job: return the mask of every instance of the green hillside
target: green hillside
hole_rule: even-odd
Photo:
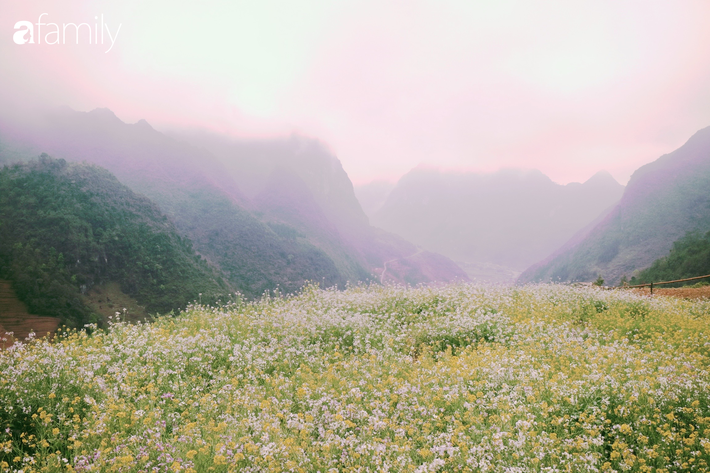
[[[697,232],[689,232],[686,236],[673,243],[673,247],[668,255],[657,260],[648,268],[640,272],[636,277],[632,278],[631,284],[637,284],[650,282],[667,281],[688,278],[710,274],[710,231],[703,235]]]
[[[44,154],[37,160],[0,169],[0,277],[11,280],[19,298],[27,304],[30,312],[40,315],[58,317],[69,326],[81,326],[85,323],[97,321],[97,317],[80,297],[94,286],[110,282],[118,282],[122,291],[135,299],[150,312],[166,312],[183,307],[203,294],[202,300],[206,302],[231,289],[200,256],[195,253],[189,240],[179,236],[174,226],[150,200],[131,191],[106,170],[93,165],[68,163],[62,159],[56,160]]]
[[[268,225],[258,220],[223,194],[210,187],[191,186],[178,189],[159,183],[146,183],[144,187],[134,182],[135,186],[144,189],[146,194],[157,203],[175,223],[178,230],[193,241],[197,249],[219,267],[231,283],[247,296],[256,297],[276,288],[288,292],[295,292],[308,281],[320,282],[326,286],[344,285],[347,281],[338,271],[334,262],[320,249],[313,245],[293,228],[285,225]]]
[[[276,288],[288,292],[296,291],[308,281],[316,281],[327,286],[344,285],[349,280],[353,281],[361,274],[351,271],[346,274],[338,268],[347,266],[334,259],[338,254],[329,255],[316,241],[302,232],[274,230],[254,209],[235,184],[229,172],[207,151],[169,137],[155,130],[143,120],[133,124],[124,123],[107,109],[98,109],[88,113],[61,108],[24,130],[18,123],[0,123],[0,162],[14,162],[44,152],[69,161],[86,161],[106,168],[128,187],[152,200],[174,224],[179,234],[193,242],[195,250],[217,267],[232,286],[249,297],[257,297]],[[371,276],[365,271],[364,280]]]
[[[318,140],[296,138],[267,140],[237,141],[223,137],[190,143],[189,132],[172,137],[153,129],[144,119],[132,124],[122,122],[111,110],[104,109],[82,112],[61,108],[37,116],[27,123],[20,120],[0,121],[0,163],[20,161],[44,152],[71,162],[84,161],[99,165],[111,172],[125,185],[153,201],[174,224],[179,234],[193,242],[195,250],[221,271],[227,281],[246,296],[257,297],[267,291],[294,292],[310,281],[342,287],[348,282],[379,280],[385,261],[407,258],[412,267],[401,280],[417,282],[465,280],[466,276],[455,264],[441,257],[416,260],[408,258],[419,250],[415,246],[391,235],[389,239],[370,226],[354,195],[352,184],[338,159]]]

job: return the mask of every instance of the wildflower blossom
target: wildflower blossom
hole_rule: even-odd
[[[221,307],[191,306],[180,317],[163,318],[150,325],[115,322],[105,331],[66,331],[53,342],[35,340],[0,353],[0,471],[273,471],[664,471],[706,471],[710,455],[709,303],[647,298],[627,293],[544,285],[519,288],[452,285],[434,288],[356,287],[343,291],[306,288],[301,294]]]

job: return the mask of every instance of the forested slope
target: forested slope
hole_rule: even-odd
[[[4,167],[0,172],[0,277],[10,279],[20,299],[26,303],[32,314],[58,317],[72,327],[95,321],[96,317],[80,297],[95,285],[114,281],[119,283],[122,291],[134,298],[151,312],[165,312],[182,307],[203,294],[203,302],[229,292],[232,288],[193,250],[191,241],[178,235],[173,225],[150,200],[131,191],[106,170],[94,165],[69,163],[42,155],[38,160]]]

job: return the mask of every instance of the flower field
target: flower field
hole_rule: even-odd
[[[357,287],[339,291],[308,287],[298,296],[266,298],[251,304],[238,299],[225,307],[192,306],[178,317],[164,317],[151,324],[114,323],[106,331],[63,333],[51,343],[41,339],[0,352],[0,471],[158,472],[301,471],[307,472],[562,471],[708,471],[710,459],[710,302],[645,297],[626,292],[544,285],[519,288],[451,285],[437,288]]]

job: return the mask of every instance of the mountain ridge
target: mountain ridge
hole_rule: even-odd
[[[64,107],[29,125],[5,122],[0,125],[0,137],[4,142],[0,154],[0,161],[16,159],[18,150],[50,151],[53,155],[70,160],[84,160],[105,166],[129,186],[153,200],[175,223],[178,230],[193,241],[197,251],[227,274],[233,284],[248,296],[257,297],[267,290],[295,291],[307,281],[318,281],[322,284],[344,286],[347,281],[378,280],[375,273],[383,258],[399,257],[404,250],[396,250],[392,238],[386,244],[374,236],[353,192],[352,184],[339,161],[318,141],[299,137],[255,143],[252,147],[270,152],[272,141],[296,158],[299,165],[297,170],[283,168],[279,156],[278,168],[299,178],[329,224],[310,223],[309,231],[294,234],[278,224],[289,225],[266,216],[271,209],[263,207],[270,199],[262,195],[254,202],[255,194],[246,195],[241,189],[232,171],[206,147],[159,132],[142,119],[134,124],[124,123],[108,108],[79,113]],[[448,280],[466,277],[462,271],[439,271]],[[257,181],[252,172],[242,182]],[[366,245],[381,245],[374,253]],[[338,235],[334,235],[330,224],[335,225]],[[263,183],[271,176],[265,173]]]
[[[602,221],[595,226],[584,239],[573,244],[566,244],[567,248],[549,261],[531,266],[517,279],[521,283],[539,281],[590,281],[601,275],[607,282],[615,284],[624,276],[629,277],[652,264],[657,259],[666,255],[676,241],[689,231],[705,232],[710,230],[710,196],[706,193],[710,185],[710,127],[706,127],[693,134],[682,146],[637,169],[633,174],[620,201]]]
[[[513,282],[511,277],[548,255],[620,198],[623,188],[608,172],[600,171],[583,183],[557,184],[539,170],[503,169],[493,173],[459,173],[421,168],[416,168],[403,176],[389,193],[384,203],[370,217],[372,224],[401,235],[420,246],[447,256],[470,270],[469,276],[504,282]]]

